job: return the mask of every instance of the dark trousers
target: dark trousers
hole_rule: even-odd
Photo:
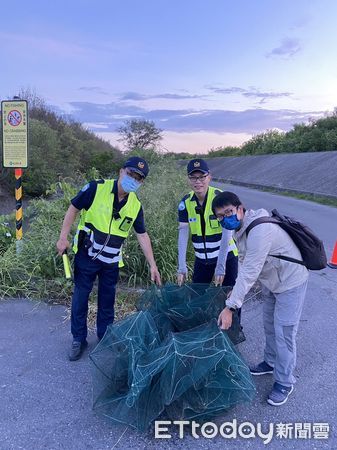
[[[216,266],[216,262],[211,264],[206,264],[196,257],[195,261],[192,279],[193,283],[204,283],[211,284],[215,271]],[[222,284],[224,286],[234,286],[237,277],[238,271],[238,257],[230,255],[227,259],[226,264],[226,271],[224,280]]]
[[[192,280],[193,283],[204,283],[211,284],[215,271],[216,263],[210,264],[206,264],[196,257],[195,261]],[[238,273],[238,257],[233,255],[229,255],[226,262],[226,271],[224,280],[221,286],[233,287],[235,283]],[[238,311],[239,320],[241,318],[241,307]]]
[[[81,248],[75,256],[74,269],[74,278],[75,286],[72,299],[71,316],[71,332],[75,341],[85,342],[87,335],[87,324],[88,302],[90,293],[91,293],[96,276],[98,276],[98,293],[97,316],[97,335],[101,340],[106,330],[107,326],[114,321],[114,307],[116,286],[118,279],[119,268],[114,265],[108,264],[98,260],[93,261],[87,254],[87,250]]]

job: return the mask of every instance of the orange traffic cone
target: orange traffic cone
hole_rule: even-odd
[[[329,267],[337,269],[337,243],[336,241],[334,248],[331,260],[328,264]]]

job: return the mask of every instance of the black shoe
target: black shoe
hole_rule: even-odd
[[[73,340],[72,345],[69,354],[69,360],[71,361],[79,360],[83,352],[88,345],[87,341],[81,342]]]
[[[275,369],[264,361],[263,361],[258,364],[258,365],[251,367],[250,368],[250,373],[255,376],[263,375],[268,374],[273,374],[273,370]]]

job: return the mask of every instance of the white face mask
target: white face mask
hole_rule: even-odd
[[[138,190],[142,183],[139,182],[130,176],[126,174],[125,174],[121,180],[121,186],[124,191],[129,193],[131,192],[135,192]]]

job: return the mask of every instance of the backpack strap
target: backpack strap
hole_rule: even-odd
[[[256,219],[251,222],[245,231],[246,233],[247,238],[248,236],[248,235],[252,228],[262,223],[272,223],[279,224],[281,223],[277,220],[269,216],[264,216]]]
[[[273,223],[278,225],[281,226],[280,221],[269,216],[266,216],[258,218],[251,222],[245,231],[246,233],[247,238],[248,236],[249,232],[256,226],[262,223]],[[278,255],[270,255],[270,256],[278,258],[282,260],[299,264],[305,266],[305,263],[302,261],[288,256]]]

